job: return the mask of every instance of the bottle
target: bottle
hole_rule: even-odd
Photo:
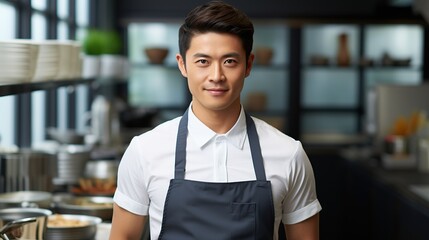
[[[348,35],[345,33],[341,33],[338,38],[338,44],[337,61],[337,65],[340,66],[349,66],[350,64],[350,54],[348,46]]]
[[[119,135],[119,118],[115,106],[102,95],[98,95],[94,100],[91,106],[91,123],[92,133],[95,137],[96,143],[101,146],[110,146],[114,145],[118,143],[117,139]]]

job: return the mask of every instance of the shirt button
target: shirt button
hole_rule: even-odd
[[[226,136],[222,136],[224,135],[220,136],[216,136],[216,139],[215,137],[216,142],[222,142],[226,141]]]

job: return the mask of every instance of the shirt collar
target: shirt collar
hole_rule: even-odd
[[[243,148],[247,132],[246,129],[246,119],[243,107],[241,109],[239,117],[237,121],[233,127],[225,134],[218,134],[209,128],[195,116],[193,112],[191,107],[189,107],[188,114],[188,129],[189,135],[194,142],[202,149],[209,141],[217,136],[221,135],[226,136],[227,140],[233,145],[239,149]]]

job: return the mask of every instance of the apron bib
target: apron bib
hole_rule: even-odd
[[[186,150],[188,115],[188,109],[180,120],[176,146],[175,167],[175,178],[171,180],[166,198],[160,235],[159,240],[262,240],[272,239],[274,230],[274,210],[272,197],[271,184],[266,179],[258,137],[254,123],[250,116],[246,114],[247,131],[253,163],[257,180],[251,181],[224,183],[213,183],[188,180],[184,180],[186,161]]]

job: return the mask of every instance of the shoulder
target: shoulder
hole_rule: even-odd
[[[131,149],[135,149],[134,153],[135,152],[140,156],[146,158],[154,154],[166,151],[171,151],[175,146],[178,129],[178,125],[181,117],[178,117],[162,123],[152,129],[134,137],[127,148]]]
[[[136,137],[139,142],[144,141],[142,142],[146,142],[148,141],[152,142],[157,139],[171,138],[177,134],[179,122],[180,122],[181,117],[176,117],[176,118],[169,120],[158,125],[152,129],[139,135]]]
[[[300,142],[282,132],[276,128],[266,122],[265,121],[255,117],[252,117],[253,121],[254,120],[258,135],[260,139],[260,141],[268,141],[274,144],[285,144],[292,145],[298,147],[299,143]]]
[[[252,117],[255,123],[257,131],[262,152],[264,156],[268,159],[283,159],[283,163],[291,162],[301,158],[303,154],[305,155],[301,142],[291,137],[272,126],[266,122],[258,118]]]

